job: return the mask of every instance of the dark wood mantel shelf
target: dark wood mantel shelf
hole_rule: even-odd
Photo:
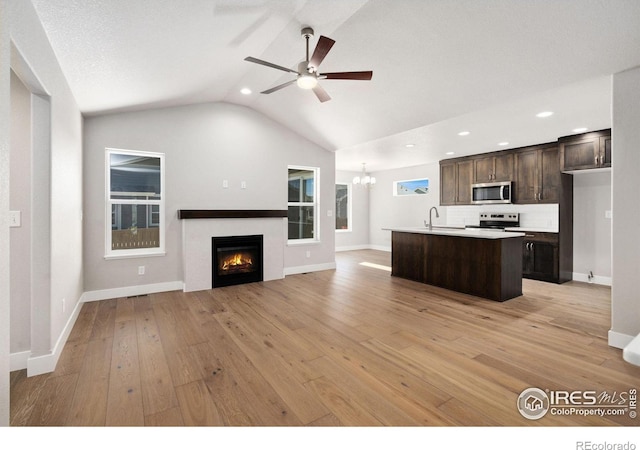
[[[288,210],[193,210],[178,210],[178,219],[216,219],[239,218],[284,218],[288,217]]]

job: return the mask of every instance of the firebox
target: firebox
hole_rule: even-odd
[[[247,236],[236,236],[212,237],[212,288],[263,281],[263,235],[249,235]]]

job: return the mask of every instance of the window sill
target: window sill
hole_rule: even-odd
[[[349,233],[353,231],[350,229],[336,229],[335,232],[338,233]]]
[[[165,251],[153,251],[155,252],[136,253],[114,254],[109,254],[104,256],[104,259],[107,260],[128,259],[135,258],[158,257],[162,257],[167,255]]]
[[[294,246],[313,245],[320,245],[322,241],[318,240],[306,239],[308,240],[288,240],[287,242],[287,246]]]

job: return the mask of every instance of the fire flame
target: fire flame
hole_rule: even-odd
[[[221,270],[231,270],[238,266],[249,266],[253,264],[251,257],[241,253],[237,253],[225,259],[222,263]]]

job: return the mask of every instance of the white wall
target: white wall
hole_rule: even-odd
[[[592,172],[584,171],[573,175],[574,211],[573,219],[574,227],[574,259],[573,276],[574,280],[588,281],[588,276],[592,271],[594,278],[590,281],[601,284],[611,284],[611,219],[605,217],[606,212],[611,210],[611,172]]]
[[[31,94],[12,70],[10,83],[11,87],[10,150],[10,210],[21,212],[21,227],[10,229],[11,263],[10,271],[11,275],[11,335],[10,349],[12,354],[30,350],[31,310],[31,172]]]
[[[632,338],[640,333],[640,296],[638,288],[640,277],[640,240],[638,236],[640,217],[640,202],[638,198],[638,175],[640,171],[640,154],[638,147],[640,140],[640,82],[640,67],[613,75],[613,116],[612,139],[613,146],[612,157],[613,161],[612,178],[612,205],[613,209],[612,232],[612,323],[609,335],[609,344],[618,347],[623,347]]]
[[[336,171],[336,183],[342,183],[350,185],[351,193],[351,231],[336,231],[335,242],[337,251],[343,251],[357,249],[369,248],[370,241],[369,236],[369,189],[363,187],[358,185],[353,185],[352,181],[355,176],[359,176],[362,172]]]
[[[45,289],[31,300],[31,324],[30,337],[29,374],[52,370],[60,353],[69,324],[82,293],[82,232],[80,220],[82,192],[81,116],[31,2],[0,0],[0,176],[0,316],[2,321],[0,325],[0,424],[8,424],[8,382],[10,336],[9,329],[30,324],[10,323],[10,253],[8,221],[10,181],[10,154],[9,127],[11,114],[10,87],[11,68],[31,91],[46,95],[32,98],[32,122],[44,119],[37,134],[32,136],[33,149],[32,166],[45,171],[44,177],[34,177],[31,189],[47,207],[39,216],[33,214],[40,227],[36,236],[48,244],[35,255],[46,254],[46,258],[32,260],[41,270],[32,282]],[[62,298],[66,299],[66,310],[62,311]]]
[[[10,25],[8,0],[0,0],[0,426],[9,426],[9,396],[10,338],[10,259],[9,209],[10,148],[9,135],[10,111],[10,46],[9,29]]]
[[[391,231],[382,231],[382,228],[398,226],[424,226],[423,221],[429,218],[429,209],[433,206],[438,207],[440,198],[439,187],[439,163],[430,164],[378,172],[373,173],[377,180],[376,187],[370,191],[370,241],[373,248],[391,250]],[[393,196],[393,181],[409,180],[418,178],[428,178],[430,182],[428,194],[411,196]],[[435,219],[435,211],[433,215],[434,225],[446,224],[446,215],[443,208],[438,208],[440,213],[440,219]]]
[[[182,281],[181,224],[176,215],[178,209],[287,209],[287,165],[320,167],[320,244],[288,246],[285,250],[285,269],[298,270],[335,264],[335,237],[333,211],[335,203],[335,173],[334,154],[319,147],[257,112],[245,107],[223,103],[208,103],[195,105],[106,115],[85,118],[84,138],[85,246],[85,291],[96,291],[135,286]],[[166,153],[166,256],[158,257],[105,260],[105,151],[106,147]],[[146,265],[146,275],[138,276],[138,265]],[[228,180],[229,188],[223,189],[223,180]],[[246,189],[240,189],[242,181],[246,182]]]

